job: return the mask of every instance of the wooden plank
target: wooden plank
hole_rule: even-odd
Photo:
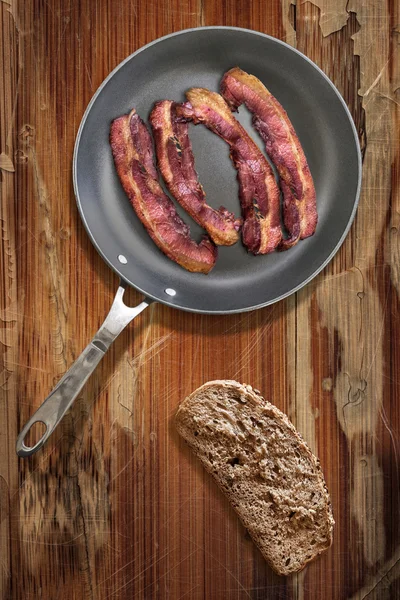
[[[0,395],[0,597],[6,599],[49,598],[94,599],[143,598],[198,599],[386,599],[400,597],[399,546],[399,357],[399,113],[398,5],[372,0],[293,2],[289,1],[178,0],[57,2],[56,0],[0,3],[1,44],[0,151],[11,160],[15,171],[1,169],[1,218]],[[293,43],[320,66],[341,90],[355,120],[365,154],[363,191],[356,223],[337,257],[311,285],[286,301],[250,314],[227,316],[193,315],[154,305],[118,339],[43,452],[26,461],[18,461],[13,450],[17,432],[93,335],[107,312],[118,283],[90,243],[80,221],[74,200],[70,171],[73,146],[80,119],[94,91],[112,68],[141,45],[173,31],[201,25],[232,25],[256,29]],[[331,493],[337,523],[333,548],[299,575],[285,579],[274,575],[253,545],[230,506],[175,433],[172,419],[180,400],[202,382],[217,378],[233,378],[252,384],[287,412],[320,458]],[[136,303],[141,296],[130,289],[129,300]]]

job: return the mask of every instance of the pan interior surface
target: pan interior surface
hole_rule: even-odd
[[[314,64],[285,44],[262,34],[233,28],[202,28],[171,35],[147,46],[124,61],[101,86],[89,106],[78,134],[74,158],[74,182],[78,205],[86,228],[93,242],[107,263],[127,282],[152,298],[184,310],[213,313],[239,312],[270,304],[292,293],[304,285],[324,267],[342,243],[353,218],[358,199],[361,175],[360,151],[354,126],[345,104],[332,84]],[[165,98],[177,101],[185,101],[185,91],[194,86],[201,86],[217,91],[224,72],[236,65],[258,77],[277,98],[288,113],[303,146],[316,186],[319,221],[315,235],[286,252],[257,256],[250,255],[239,241],[234,247],[220,247],[216,267],[207,275],[189,273],[163,255],[147,234],[124,193],[115,170],[109,142],[109,128],[113,119],[135,108],[146,122],[155,102]],[[191,126],[190,132],[199,179],[206,191],[208,203],[216,208],[222,205],[240,216],[236,172],[230,160],[228,145],[201,125]],[[263,143],[252,127],[249,113],[241,107],[238,118],[262,149]],[[203,232],[179,206],[178,211],[191,228],[193,236],[199,241]]]

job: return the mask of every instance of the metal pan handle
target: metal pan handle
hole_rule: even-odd
[[[92,340],[88,345],[26,424],[17,438],[16,447],[17,456],[28,457],[38,451],[45,443],[74,401],[92,373],[112,343],[127,325],[154,301],[147,298],[136,307],[129,307],[124,304],[123,299],[125,288],[121,282],[109,313],[104,322]],[[38,422],[44,424],[46,428],[45,432],[36,444],[31,447],[26,446],[24,442],[26,436],[32,425]]]

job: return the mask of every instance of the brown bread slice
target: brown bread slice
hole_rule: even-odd
[[[319,462],[286,416],[249,386],[232,381],[212,381],[201,386],[182,402],[176,416],[176,426],[179,433],[186,441],[229,499],[256,544],[269,564],[278,574],[285,575],[301,570],[309,562],[331,545],[334,522],[328,493]]]

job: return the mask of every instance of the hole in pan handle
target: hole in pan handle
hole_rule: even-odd
[[[104,322],[92,340],[51,392],[24,427],[18,437],[16,444],[16,451],[18,456],[23,457],[31,456],[41,448],[54,430],[74,401],[92,373],[112,343],[127,325],[154,301],[147,298],[136,307],[129,307],[122,301],[126,286],[121,282],[110,310]],[[46,428],[41,438],[31,447],[25,445],[24,441],[32,425],[38,422],[43,423]]]

